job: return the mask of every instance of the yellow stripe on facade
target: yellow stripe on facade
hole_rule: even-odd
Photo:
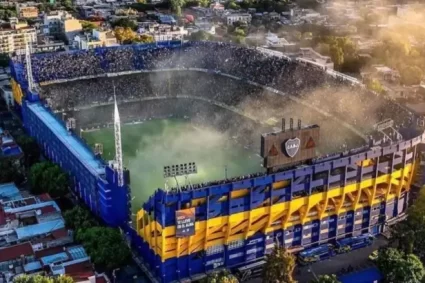
[[[23,95],[22,89],[21,88],[19,84],[13,79],[11,79],[11,83],[12,91],[15,102],[19,104],[20,105],[22,105]]]
[[[156,220],[146,223],[148,218],[145,210],[140,210],[137,215],[137,232],[162,259],[162,261],[172,258],[186,255],[203,250],[216,245],[226,245],[235,240],[245,240],[258,232],[269,233],[275,230],[286,229],[297,224],[301,224],[350,211],[370,206],[399,197],[402,192],[409,190],[414,170],[414,166],[410,164],[403,168],[379,177],[365,180],[360,183],[349,184],[343,187],[294,199],[289,202],[285,202],[263,207],[226,216],[222,216],[195,223],[195,235],[177,240],[175,236],[176,231],[175,226],[170,226],[163,229]],[[235,198],[245,195],[246,191],[239,193],[232,192],[230,197]]]

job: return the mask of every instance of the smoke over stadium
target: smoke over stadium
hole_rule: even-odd
[[[401,106],[366,90],[357,80],[312,64],[287,58],[278,53],[221,43],[171,42],[164,45],[141,45],[72,52],[37,55],[30,61],[14,61],[14,92],[25,92],[26,100],[22,105],[22,113],[27,129],[42,144],[47,156],[62,166],[75,180],[74,192],[89,208],[109,225],[122,227],[134,249],[141,253],[153,276],[163,283],[180,280],[221,267],[237,269],[251,261],[260,261],[273,247],[276,241],[290,249],[300,249],[369,233],[378,234],[387,219],[395,219],[406,209],[409,189],[414,171],[417,144],[424,140],[423,134],[415,128],[417,117]],[[165,190],[162,167],[189,162],[199,163],[198,175],[190,176],[191,183],[170,184]],[[123,127],[121,132],[112,129],[114,102],[113,84],[116,92]],[[104,148],[102,158],[94,156],[76,134],[81,132],[91,145],[102,142]],[[118,136],[123,142],[124,165],[131,171],[121,171],[116,156],[122,153],[113,145]],[[41,83],[41,91],[37,94],[23,71],[30,62],[35,82]],[[129,202],[132,198],[136,216],[131,217]],[[57,117],[64,120],[67,130]],[[283,128],[281,118],[287,118]],[[140,190],[143,194],[133,199]],[[124,176],[124,185],[118,182]],[[115,160],[108,164],[102,160]],[[140,181],[132,181],[136,175]]]

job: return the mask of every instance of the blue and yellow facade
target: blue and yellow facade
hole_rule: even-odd
[[[406,210],[410,188],[416,165],[416,146],[424,141],[425,135],[416,138],[393,145],[350,156],[342,157],[305,167],[241,181],[203,188],[198,190],[175,193],[158,190],[137,214],[137,232],[142,239],[137,245],[157,277],[166,282],[183,279],[221,267],[234,268],[262,258],[273,247],[276,241],[290,249],[296,250],[334,241],[338,239],[367,233],[378,234],[387,223],[395,219]],[[195,235],[183,238],[176,238],[175,212],[185,208],[196,208]]]

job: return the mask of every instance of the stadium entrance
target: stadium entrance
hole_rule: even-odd
[[[254,150],[237,143],[232,136],[222,133],[212,128],[200,128],[183,119],[163,119],[147,121],[137,124],[127,124],[122,126],[122,136],[124,164],[130,171],[131,185],[133,198],[132,207],[134,214],[140,209],[141,204],[151,196],[157,188],[164,188],[163,166],[179,163],[196,162],[199,172],[189,178],[192,183],[197,183],[210,181],[237,176],[263,171],[261,165],[262,159]],[[103,156],[106,161],[114,158],[114,137],[112,128],[104,128],[99,130],[83,132],[83,136],[91,147],[100,142],[103,146]],[[176,187],[174,179],[169,179],[167,187]],[[178,181],[181,185],[186,182],[182,176]]]

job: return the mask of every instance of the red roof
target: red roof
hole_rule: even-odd
[[[99,283],[107,283],[107,281],[105,277],[105,275],[101,274],[103,275],[100,275],[96,277],[96,281],[94,282]]]
[[[56,210],[54,206],[52,205],[48,205],[50,206],[41,207],[40,210],[42,213],[43,214],[47,214],[51,213],[56,212]]]
[[[47,193],[42,194],[37,196],[42,202],[50,201],[51,199],[50,195]]]
[[[35,254],[30,243],[26,242],[27,243],[20,244],[5,248],[0,249],[0,262],[3,262],[16,259],[22,256],[22,255],[27,256]]]
[[[4,211],[0,206],[0,225],[5,225],[7,223],[6,218],[6,216]]]
[[[55,254],[62,252],[63,252],[63,247],[61,246],[57,247],[53,247],[37,251],[35,251],[35,254],[36,258],[39,258]]]
[[[66,228],[62,228],[57,230],[56,230],[51,233],[53,237],[54,238],[56,239],[63,238],[67,236],[68,236],[68,230]]]
[[[87,261],[83,262],[81,262],[70,265],[65,266],[65,274],[72,276],[74,275],[90,273],[90,272],[93,273],[92,266],[88,259]]]

